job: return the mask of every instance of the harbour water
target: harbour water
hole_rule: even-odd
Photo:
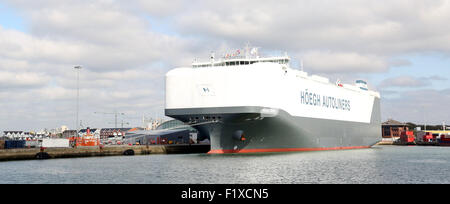
[[[194,184],[198,183],[211,184],[221,183],[228,184],[250,183],[255,184],[291,184],[316,183],[450,183],[450,155],[450,147],[422,146],[374,146],[374,148],[353,150],[308,152],[215,155],[201,154],[125,156],[80,158],[64,159],[21,161],[0,162],[0,183],[119,183]]]

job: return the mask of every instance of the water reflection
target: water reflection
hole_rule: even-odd
[[[0,183],[223,183],[227,184],[236,183],[450,183],[448,176],[445,171],[439,169],[450,169],[449,148],[428,147],[376,146],[370,149],[331,151],[243,154],[210,155],[206,154],[180,155],[159,155],[108,157],[68,159],[60,159],[40,161],[24,161],[0,162]]]

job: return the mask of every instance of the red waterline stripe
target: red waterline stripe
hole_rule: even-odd
[[[233,150],[227,149],[223,150],[221,149],[211,150],[207,153],[209,154],[214,154],[235,153],[253,153],[274,152],[285,152],[306,151],[318,151],[335,150],[339,150],[358,149],[369,148],[372,146],[354,146],[350,147],[338,147],[318,148],[278,148],[258,149],[251,149]]]

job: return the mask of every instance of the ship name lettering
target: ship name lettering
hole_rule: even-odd
[[[341,98],[330,96],[322,96],[319,94],[307,90],[306,88],[305,91],[301,91],[300,94],[300,100],[301,104],[309,105],[313,106],[317,106],[325,108],[335,109],[338,110],[351,111],[351,101],[348,99]]]

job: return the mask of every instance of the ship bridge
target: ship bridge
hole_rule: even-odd
[[[195,68],[207,67],[226,66],[234,66],[247,65],[257,63],[272,63],[285,64],[287,65],[289,63],[290,59],[289,57],[269,57],[267,58],[253,58],[255,59],[250,58],[230,59],[221,59],[217,61],[209,62],[204,62],[192,63],[192,67]]]
[[[221,66],[233,66],[248,65],[256,63],[274,63],[288,65],[290,61],[289,55],[288,57],[286,52],[284,56],[270,57],[260,57],[258,53],[258,48],[252,48],[251,50],[247,46],[242,56],[240,50],[236,50],[236,52],[232,54],[226,54],[221,58],[217,60],[215,58],[214,53],[211,53],[211,57],[209,62],[198,62],[195,60],[192,64],[192,68],[212,67]]]

